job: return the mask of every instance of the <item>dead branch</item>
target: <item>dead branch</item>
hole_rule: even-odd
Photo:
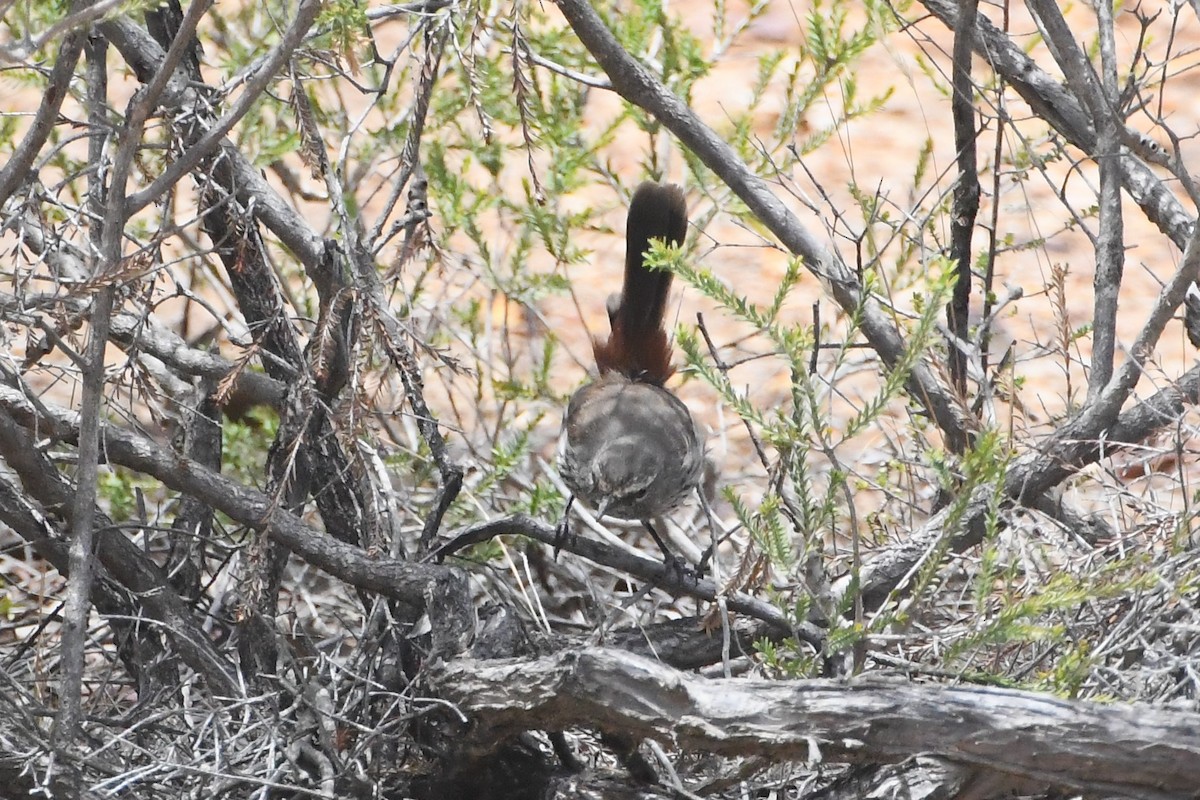
[[[974,51],[1011,84],[1037,115],[1048,123],[1069,142],[1089,154],[1094,153],[1097,141],[1092,119],[1077,97],[1044,70],[1016,44],[985,17],[979,16],[976,22]],[[1122,185],[1150,220],[1181,249],[1185,247],[1193,228],[1194,218],[1146,163],[1126,151],[1120,162]],[[958,4],[949,0],[921,0],[922,4],[950,29],[955,29],[959,13]]]
[[[470,718],[460,742],[465,753],[476,756],[526,729],[562,730],[578,726],[655,739],[687,751],[785,761],[855,763],[892,762],[930,753],[950,762],[1052,786],[1160,800],[1192,797],[1200,778],[1200,715],[1137,706],[1107,706],[1006,689],[972,686],[927,686],[878,680],[830,681],[704,680],[647,659],[608,649],[588,649],[539,659],[480,662],[461,659],[436,666],[431,677],[440,694]]]
[[[4,204],[16,188],[27,179],[27,172],[56,124],[60,108],[67,95],[70,81],[87,39],[87,30],[75,29],[66,36],[59,49],[47,88],[30,129],[0,171],[0,207]],[[72,9],[77,9],[85,3],[75,3]]]
[[[233,698],[241,694],[231,664],[218,651],[179,596],[168,587],[157,567],[104,515],[96,511],[97,535],[96,555],[101,566],[120,584],[141,600],[147,614],[161,624],[183,661],[203,676],[214,694]],[[25,495],[40,502],[41,512],[28,506],[28,499],[24,500],[25,509],[8,503],[2,518],[50,559],[64,568],[68,566],[65,547],[53,539],[55,531],[43,515],[71,514],[73,490],[40,450],[33,436],[4,411],[0,411],[0,457],[20,476]],[[105,596],[106,589],[96,589],[93,583],[93,593],[98,592],[102,609],[112,610],[116,607]]]
[[[966,397],[967,359],[960,343],[968,340],[969,305],[973,261],[971,243],[979,207],[980,190],[976,149],[977,134],[975,120],[974,89],[971,79],[971,45],[978,4],[977,0],[966,0],[954,35],[952,81],[953,88],[952,110],[957,158],[958,176],[954,186],[950,257],[957,273],[951,301],[947,305],[947,325],[953,338],[948,348],[951,379],[959,394]]]
[[[767,623],[777,635],[794,636],[819,650],[824,640],[824,631],[808,622],[797,623],[789,618],[774,605],[740,592],[727,592],[710,580],[688,575],[679,575],[677,570],[668,569],[661,561],[631,554],[599,541],[573,534],[560,539],[556,528],[524,515],[514,515],[465,528],[434,552],[433,557],[443,558],[468,546],[486,541],[496,536],[508,534],[519,534],[572,553],[647,581],[664,591],[683,596],[690,596],[711,602],[724,596],[730,611],[744,614]]]
[[[1018,458],[1007,472],[1003,492],[1009,498],[1025,503],[1040,497],[1078,470],[1129,445],[1143,441],[1153,433],[1174,423],[1188,406],[1200,402],[1200,367],[1193,367],[1174,384],[1143,400],[1121,414],[1105,436],[1075,439],[1065,435],[1055,436],[1056,445]],[[874,552],[861,571],[858,588],[868,606],[879,604],[944,537],[950,537],[948,548],[955,553],[981,543],[984,533],[984,520],[995,491],[995,487],[985,486],[977,490],[958,514],[951,508],[942,510],[900,543]],[[836,581],[834,589],[835,598],[843,596],[852,587],[852,577],[848,575]],[[1040,500],[1031,504],[1037,507],[1045,504]]]
[[[187,493],[252,528],[263,531],[301,557],[350,584],[422,608],[436,609],[440,624],[433,629],[435,644],[445,656],[463,647],[462,638],[473,627],[473,611],[470,605],[465,576],[460,570],[409,562],[374,560],[363,551],[332,538],[280,508],[272,498],[188,460],[146,438],[111,425],[103,425],[101,434],[109,461],[157,478],[172,489]],[[27,428],[37,428],[63,441],[74,443],[78,436],[78,414],[40,404],[36,409],[19,391],[0,385],[0,406]]]

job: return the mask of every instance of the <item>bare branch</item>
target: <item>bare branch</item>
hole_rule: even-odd
[[[1077,423],[1070,423],[1053,438],[1053,444],[1021,456],[1010,465],[1003,488],[1004,495],[1026,505],[1041,506],[1040,497],[1083,467],[1126,446],[1142,442],[1154,432],[1175,423],[1186,407],[1200,402],[1200,365],[1187,372],[1175,383],[1120,414],[1104,436],[1072,437],[1069,432]],[[863,592],[864,604],[877,608],[885,599],[946,536],[945,546],[952,552],[961,552],[984,541],[986,515],[994,499],[995,487],[981,486],[957,514],[950,508],[944,509],[898,544],[875,552],[864,566],[861,577],[855,582],[850,575],[839,579],[834,586],[834,599],[840,599],[853,589]]]
[[[115,426],[105,425],[103,435],[109,461],[152,476],[176,491],[186,492],[249,527],[262,530],[307,561],[354,585],[422,608],[431,598],[438,602],[443,617],[435,631],[435,642],[442,646],[459,647],[458,639],[469,627],[473,614],[469,603],[465,576],[458,570],[416,563],[375,560],[361,550],[327,536],[287,511],[280,510],[274,499],[160,447],[157,443]],[[0,385],[0,405],[26,428],[38,428],[66,442],[78,441],[78,414],[41,406],[54,416],[45,417],[17,390]]]
[[[104,362],[113,298],[112,286],[103,286],[98,290],[93,303],[92,324],[81,370],[81,407],[78,459],[70,535],[70,575],[65,603],[62,648],[63,665],[60,692],[62,703],[51,733],[51,742],[56,751],[63,754],[74,745],[81,716],[81,697],[87,624],[91,606],[95,535],[94,524],[100,452],[99,439],[100,418],[104,404]],[[89,142],[89,159],[98,166],[103,161],[105,137],[101,135],[105,120],[108,86],[106,60],[109,45],[102,39],[91,39],[87,49],[87,104],[89,123],[94,133]],[[101,173],[97,169],[89,177],[89,203],[96,218],[104,218],[104,224],[90,230],[93,248],[100,254],[110,242],[115,241],[118,252],[109,259],[102,255],[93,262],[92,276],[97,278],[107,267],[115,270],[124,217],[113,218],[104,212],[107,196]],[[65,777],[74,793],[78,793],[78,775],[70,773]],[[122,146],[131,151],[136,139]]]
[[[1038,116],[1050,124],[1072,144],[1089,154],[1095,151],[1097,139],[1090,114],[1078,100],[988,20],[981,16],[977,20],[974,50],[1012,85]],[[1123,186],[1149,219],[1181,249],[1185,248],[1195,219],[1146,164],[1129,153],[1120,162]],[[921,0],[922,4],[952,30],[957,23],[959,6],[951,0]]]
[[[951,226],[951,259],[957,274],[951,301],[947,307],[947,325],[956,341],[951,341],[949,349],[950,377],[960,394],[966,397],[967,358],[959,343],[968,341],[969,305],[973,259],[971,245],[979,204],[980,188],[978,178],[974,97],[974,88],[971,78],[971,45],[979,0],[964,0],[955,32],[953,53],[952,106],[958,174],[954,190]]]
[[[97,539],[96,555],[106,571],[141,600],[149,614],[161,623],[183,661],[202,675],[213,693],[226,698],[241,695],[231,664],[218,653],[213,643],[178,596],[167,587],[157,567],[125,537],[122,531],[103,515],[95,512]],[[45,513],[66,512],[68,519],[74,490],[44,455],[28,430],[24,429],[5,411],[0,410],[0,455],[20,477],[26,495],[37,500]],[[44,538],[51,534],[48,521],[38,516],[25,500],[22,505],[6,504],[5,511],[15,528],[41,551],[45,547],[56,548],[56,543]],[[93,592],[105,592],[93,582]],[[68,573],[70,569],[68,559],[63,557]]]
[[[15,190],[27,177],[27,173],[56,123],[61,106],[68,92],[70,82],[87,38],[86,30],[74,30],[64,40],[59,50],[47,87],[30,128],[5,165],[0,170],[0,208],[4,205]],[[75,6],[86,5],[82,1]]]
[[[97,20],[120,5],[122,0],[75,0],[67,16],[40,32],[34,40],[25,39],[14,45],[0,48],[0,60],[14,62],[23,61],[65,32],[69,32],[68,36],[82,33],[86,37],[88,27]]]
[[[258,100],[260,95],[291,56],[315,20],[321,8],[321,0],[303,0],[290,26],[284,33],[280,41],[261,65],[253,77],[247,80],[236,102],[222,117],[209,126],[199,138],[149,186],[128,198],[125,210],[130,216],[163,195],[166,191],[221,146],[225,136]],[[177,38],[172,50],[183,49],[183,38]]]
[[[794,636],[820,650],[825,638],[824,632],[816,626],[805,622],[798,623],[789,618],[774,605],[742,593],[723,591],[711,580],[679,575],[677,570],[668,569],[662,562],[625,552],[603,542],[574,535],[561,538],[556,528],[524,515],[516,515],[471,526],[458,532],[447,542],[433,552],[432,556],[441,559],[466,547],[483,542],[500,535],[518,534],[561,549],[642,579],[665,591],[713,602],[719,597],[724,597],[730,611],[741,613],[766,622],[779,634]]]
[[[1089,400],[1095,400],[1112,377],[1116,340],[1117,305],[1124,263],[1123,223],[1120,198],[1121,155],[1120,124],[1113,112],[1118,96],[1111,12],[1101,12],[1099,21],[1103,75],[1103,85],[1099,82],[1056,3],[1039,0],[1032,0],[1030,6],[1052,52],[1067,78],[1070,89],[1090,111],[1097,132],[1095,150],[1090,155],[1098,162],[1100,173],[1099,232],[1096,244],[1096,267],[1094,275],[1094,293],[1092,367],[1089,377]]]

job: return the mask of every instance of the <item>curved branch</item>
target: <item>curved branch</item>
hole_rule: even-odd
[[[677,570],[668,569],[662,562],[629,553],[602,542],[573,535],[560,537],[555,528],[523,514],[518,514],[461,529],[448,541],[432,552],[431,557],[443,558],[466,547],[483,542],[500,535],[522,535],[644,580],[663,590],[678,596],[685,595],[712,602],[721,596],[726,599],[728,610],[764,621],[775,631],[786,636],[794,636],[820,650],[825,640],[824,631],[810,623],[796,624],[774,605],[739,592],[724,592],[711,580],[680,576]]]
[[[301,214],[273,189],[257,168],[229,140],[221,139],[221,158],[228,162],[231,173],[227,178],[217,176],[223,188],[237,197],[240,204],[254,209],[254,216],[273,232],[307,269],[318,266],[325,255],[324,240],[308,223]],[[101,30],[143,82],[148,81],[162,66],[165,54],[157,42],[144,30],[125,17],[119,17],[101,23]],[[203,112],[207,104],[195,89],[186,89],[180,99],[183,114]]]
[[[1121,413],[1104,437],[1074,438],[1062,432],[1054,439],[1053,446],[1027,453],[1016,460],[1006,473],[1003,494],[1012,499],[1028,504],[1085,466],[1128,445],[1139,443],[1156,431],[1174,423],[1188,405],[1200,404],[1200,365],[1183,374],[1177,382]],[[952,536],[947,545],[951,551],[960,552],[981,543],[985,532],[984,521],[996,490],[992,485],[978,487],[959,516],[955,517],[951,508],[944,509],[899,543],[875,552],[862,569],[857,586],[868,606],[877,606],[946,535]],[[836,602],[853,587],[851,575],[835,582],[833,594]]]
[[[30,167],[55,125],[77,63],[82,54],[88,36],[84,30],[73,30],[64,40],[60,48],[40,105],[29,130],[0,172],[0,206],[1,208],[19,184],[25,180]]]
[[[1090,155],[1096,152],[1097,135],[1090,116],[1077,99],[986,18],[981,16],[976,20],[974,50],[982,58],[1016,90],[1037,116],[1044,120],[1072,144]],[[1124,151],[1119,162],[1123,186],[1149,219],[1181,249],[1185,248],[1195,222],[1194,218],[1147,165],[1128,151]],[[952,31],[957,25],[959,10],[954,0],[921,0],[922,4]]]
[[[219,696],[236,697],[242,694],[233,667],[217,649],[178,595],[165,585],[161,572],[111,521],[97,511],[97,557],[104,570],[134,594],[153,618],[160,622],[183,660],[205,678],[210,689]],[[20,477],[25,496],[18,502],[6,503],[0,517],[19,531],[53,562],[67,567],[68,561],[64,546],[55,540],[49,522],[37,518],[38,511],[29,504],[29,497],[35,498],[44,510],[70,512],[73,487],[67,483],[41,451],[33,437],[8,414],[0,409],[0,459]],[[102,602],[110,587],[93,580],[91,590]]]

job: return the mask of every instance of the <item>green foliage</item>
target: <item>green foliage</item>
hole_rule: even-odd
[[[791,646],[791,642],[776,643],[768,639],[761,639],[755,643],[755,649],[764,667],[772,674],[781,678],[793,679],[814,677],[819,672],[816,660],[809,651],[801,651]]]
[[[719,392],[724,403],[756,430],[763,443],[777,450],[784,479],[794,499],[790,504],[794,521],[784,529],[781,497],[774,491],[765,494],[755,509],[731,497],[736,516],[779,569],[790,569],[795,557],[794,548],[819,542],[822,532],[835,537],[841,521],[852,515],[846,504],[846,474],[839,466],[837,451],[880,420],[891,404],[903,398],[903,388],[914,365],[936,339],[936,322],[949,290],[949,279],[930,285],[935,301],[926,303],[923,314],[909,327],[908,344],[900,361],[887,373],[875,396],[858,405],[856,413],[835,432],[823,402],[824,386],[809,368],[814,338],[806,327],[780,320],[789,295],[802,278],[798,262],[791,262],[769,306],[756,305],[707,273],[678,260],[670,265],[691,285],[720,305],[725,312],[747,323],[774,346],[774,357],[780,359],[792,380],[791,403],[767,413],[755,406],[733,382],[729,371],[716,368],[693,333],[679,330],[677,341],[687,358],[688,368]],[[815,454],[823,454],[834,467],[823,484],[810,472],[810,461]],[[847,358],[851,348],[843,346],[833,354],[834,369]],[[855,331],[852,319],[847,343]]]
[[[279,422],[277,412],[265,406],[254,406],[248,410],[244,416],[237,418],[226,418],[222,426],[222,471],[228,475],[250,485],[262,486],[266,453],[275,437]]]
[[[160,484],[154,480],[120,467],[100,468],[97,478],[97,495],[102,507],[115,523],[119,524],[132,521],[140,521],[140,505],[152,504],[163,497],[164,493]]]
[[[322,39],[318,40],[321,44],[355,60],[354,50],[363,43],[364,33],[369,25],[366,13],[366,4],[360,0],[326,0],[317,19],[317,26],[323,33]]]
[[[39,32],[43,32],[67,16],[72,4],[69,0],[19,0],[4,11],[3,21],[10,30],[17,34],[14,38],[31,38]]]

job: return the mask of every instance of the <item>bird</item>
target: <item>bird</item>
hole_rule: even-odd
[[[578,497],[590,505],[600,519],[606,516],[642,522],[670,564],[675,561],[651,522],[679,506],[701,484],[706,459],[704,437],[686,405],[664,385],[674,372],[671,345],[663,322],[673,278],[671,271],[649,268],[646,260],[653,239],[680,247],[686,237],[688,221],[685,195],[679,186],[645,181],[636,188],[628,208],[624,278],[621,293],[608,299],[610,334],[606,339],[592,339],[597,377],[573,393],[565,413],[560,452],[560,473],[573,494],[566,509]]]

